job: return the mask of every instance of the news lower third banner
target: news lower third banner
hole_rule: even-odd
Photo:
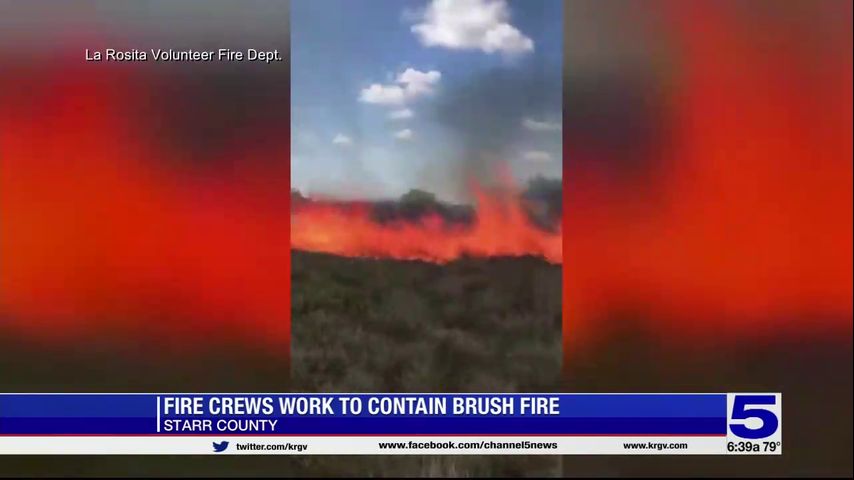
[[[685,454],[782,454],[782,396],[778,393],[675,394],[160,394],[0,394],[0,454],[202,454],[385,455],[418,454],[668,455]]]

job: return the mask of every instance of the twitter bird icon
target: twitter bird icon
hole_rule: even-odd
[[[213,442],[212,444],[214,452],[218,452],[217,453],[225,451],[228,447],[229,443],[228,441],[222,441],[218,443],[217,442]]]

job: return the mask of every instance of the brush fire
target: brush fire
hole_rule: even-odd
[[[440,203],[429,193],[417,190],[411,191],[398,202],[351,202],[307,199],[298,194],[294,196],[291,218],[293,249],[355,257],[372,257],[445,263],[464,256],[483,257],[508,256],[536,256],[555,264],[562,263],[562,240],[559,220],[543,218],[549,206],[540,201],[526,199],[518,189],[511,186],[489,189],[475,183],[472,189],[476,200],[474,209]]]

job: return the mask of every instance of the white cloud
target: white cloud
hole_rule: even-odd
[[[360,92],[359,100],[365,103],[388,105],[402,105],[405,100],[405,93],[403,88],[397,85],[392,85],[372,84]]]
[[[352,145],[353,141],[350,137],[340,133],[333,138],[332,143],[337,145],[346,146]]]
[[[399,139],[400,140],[409,140],[413,138],[413,134],[412,130],[408,129],[404,129],[399,131],[394,134],[395,138]]]
[[[532,131],[543,132],[560,131],[562,127],[561,122],[538,121],[527,117],[522,120],[522,124],[524,128]]]
[[[403,120],[412,118],[414,116],[414,112],[407,108],[395,110],[389,113],[388,118],[394,120]]]
[[[438,83],[441,78],[441,73],[437,71],[433,70],[426,72],[422,72],[412,68],[408,68],[397,77],[397,82],[404,86],[405,94],[409,97],[416,97],[427,93],[431,93],[434,85]]]
[[[359,100],[366,103],[396,106],[401,106],[408,101],[432,92],[435,85],[441,80],[441,73],[434,70],[423,72],[412,68],[408,68],[397,76],[394,84],[384,84],[374,83],[360,92]]]
[[[528,151],[523,153],[523,158],[528,161],[539,163],[549,162],[552,160],[552,156],[550,153],[543,151]]]
[[[459,50],[480,50],[487,53],[517,54],[532,51],[534,47],[534,42],[509,23],[510,13],[506,0],[432,0],[421,16],[418,23],[412,26],[411,30],[423,45],[430,47],[441,47]]]

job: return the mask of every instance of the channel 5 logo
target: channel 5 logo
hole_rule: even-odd
[[[775,440],[780,437],[782,426],[782,396],[778,393],[731,393],[727,395],[728,429],[730,435],[743,439],[750,440],[771,439]]]

